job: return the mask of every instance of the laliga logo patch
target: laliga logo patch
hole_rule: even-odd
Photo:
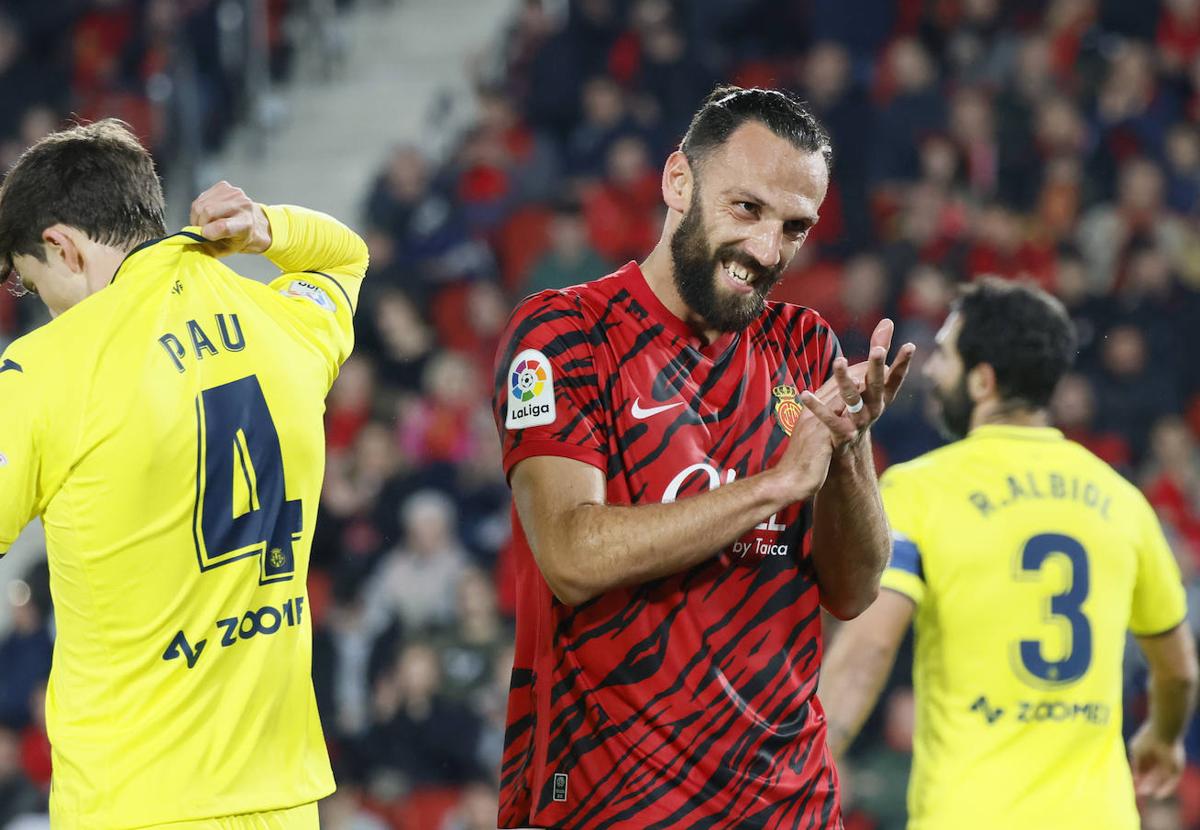
[[[295,280],[280,292],[287,296],[307,299],[328,312],[336,312],[336,307],[333,301],[322,288],[307,281]]]
[[[772,389],[772,394],[776,397],[775,412],[778,423],[786,435],[790,436],[803,411],[803,406],[796,399],[798,392],[794,386],[782,385]]]
[[[555,405],[551,364],[542,352],[531,348],[519,353],[512,362],[509,373],[509,391],[505,424],[507,429],[518,429],[532,426],[547,425],[555,422]]]
[[[4,453],[0,452],[0,468],[7,466],[8,460]]]
[[[547,374],[537,360],[531,357],[521,361],[514,367],[511,378],[513,398],[521,402],[527,402],[543,392]]]

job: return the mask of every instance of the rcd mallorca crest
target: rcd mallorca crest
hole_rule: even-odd
[[[799,419],[804,407],[796,400],[798,392],[794,386],[782,385],[772,389],[772,394],[776,397],[775,414],[778,422],[786,435],[790,436],[796,423]]]

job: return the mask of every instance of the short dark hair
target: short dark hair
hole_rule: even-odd
[[[100,244],[129,248],[166,234],[164,194],[150,155],[124,122],[111,118],[54,132],[29,147],[12,166],[0,187],[0,263],[10,265],[13,254],[30,255],[44,262],[42,234],[47,227],[60,223],[75,227]]]
[[[1000,396],[1008,402],[1024,404],[1032,408],[1046,408],[1059,381],[1072,365],[1077,348],[1074,325],[1060,301],[1039,288],[994,277],[986,277],[963,288],[952,305],[952,311],[958,312],[962,321],[957,340],[957,350],[963,361],[965,372],[984,362],[993,367]]]
[[[679,148],[693,166],[702,163],[711,152],[723,145],[738,128],[749,121],[758,121],[799,149],[822,154],[829,169],[832,164],[832,146],[829,134],[803,102],[790,93],[778,90],[719,85],[710,93],[694,116]]]

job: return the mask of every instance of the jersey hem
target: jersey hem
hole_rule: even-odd
[[[185,827],[189,825],[226,819],[236,819],[246,817],[287,812],[315,804],[336,792],[336,784],[321,788],[321,793],[313,797],[302,796],[305,800],[295,804],[246,809],[238,807],[232,808],[235,812],[223,812],[186,818],[172,819],[168,821],[156,821],[150,824],[127,825],[122,830],[151,830],[151,828],[169,828],[181,825]]]

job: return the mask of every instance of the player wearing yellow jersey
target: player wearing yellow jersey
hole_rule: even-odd
[[[45,716],[53,751],[52,824],[60,828],[221,827],[317,828],[316,801],[334,789],[310,679],[311,633],[305,582],[324,461],[323,398],[353,343],[352,315],[368,259],[363,240],[328,216],[298,208],[255,206],[241,191],[222,182],[193,203],[192,227],[165,238],[163,195],[148,154],[119,123],[108,121],[53,134],[26,151],[0,188],[0,252],[11,282],[41,295],[56,319],[12,343],[0,358],[0,553],[36,515],[45,526],[57,631]],[[239,276],[214,257],[237,251],[264,254],[285,273],[268,286]]]
[[[1075,352],[1072,326],[1060,304],[1039,290],[988,279],[965,290],[941,330],[925,370],[949,434],[963,439],[885,472],[881,489],[895,543],[876,604],[839,630],[826,657],[820,688],[834,752],[840,755],[873,707],[910,620],[915,628],[914,682],[917,711],[909,805],[909,830],[1042,828],[1092,830],[1138,827],[1134,780],[1139,794],[1167,795],[1177,782],[1184,761],[1181,737],[1195,692],[1197,669],[1179,572],[1151,508],[1136,488],[1079,445],[1048,426],[1047,402]],[[1133,780],[1122,740],[1122,666],[1127,629],[1136,635],[1150,665],[1150,717],[1131,742]]]

